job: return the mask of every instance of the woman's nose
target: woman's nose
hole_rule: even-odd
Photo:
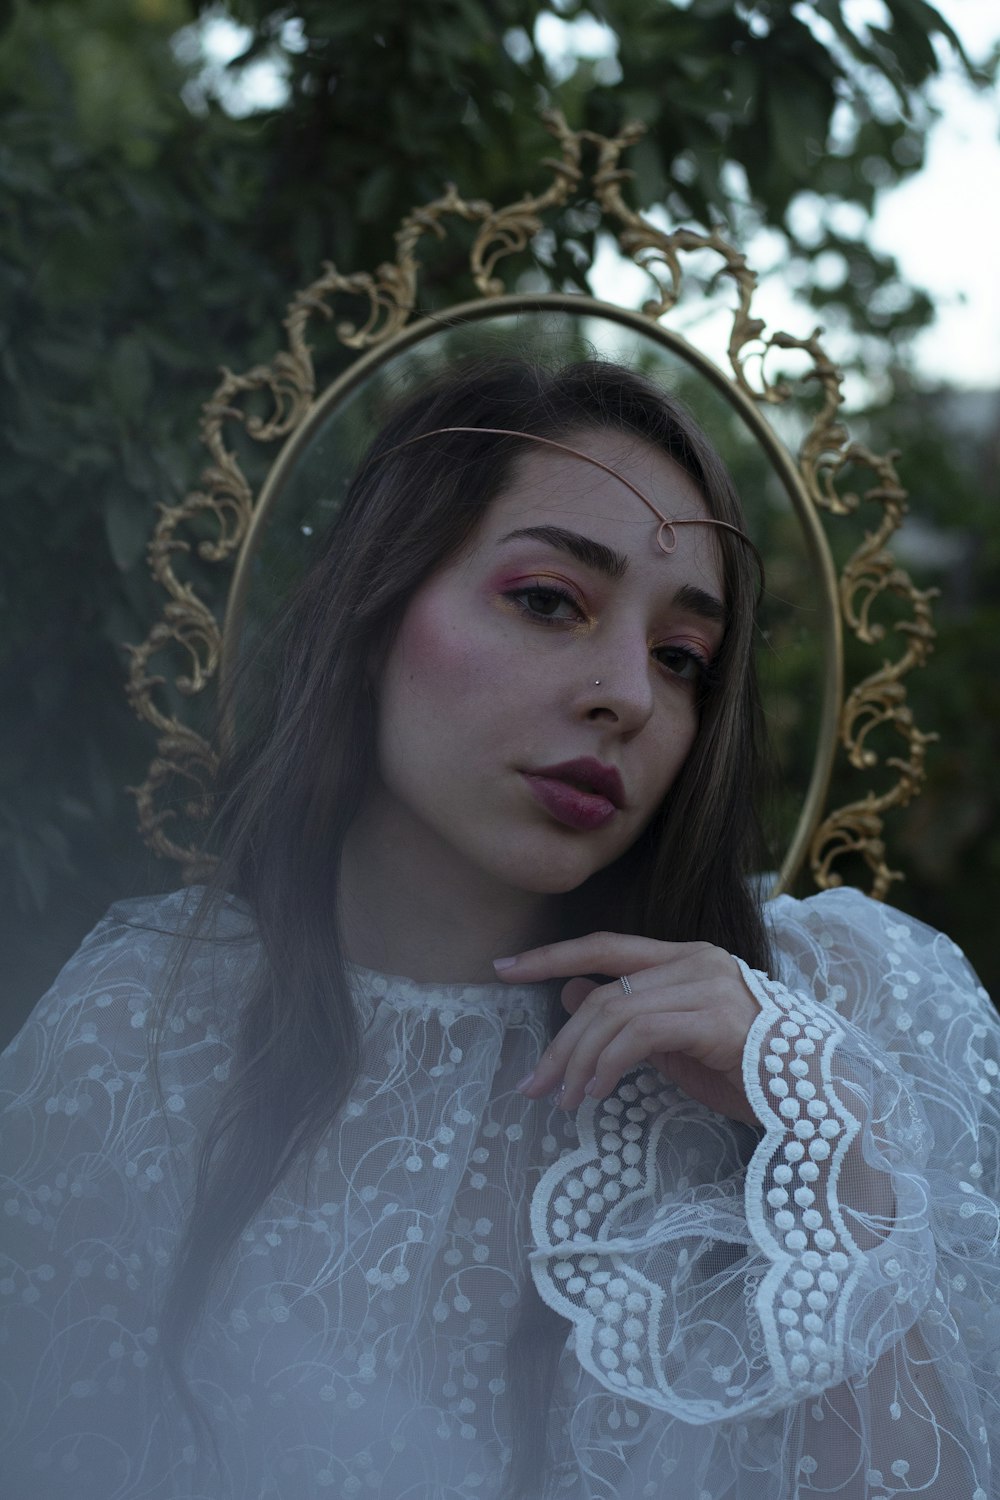
[[[606,718],[617,723],[624,732],[640,729],[650,718],[654,705],[653,663],[644,639],[638,650],[633,644],[627,649],[594,653],[594,669],[592,677],[582,685],[581,699],[585,716],[589,719]]]

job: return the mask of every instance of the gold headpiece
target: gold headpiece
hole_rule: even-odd
[[[698,518],[668,519],[646,495],[617,469],[572,446],[547,437],[521,431],[487,426],[447,426],[416,435],[375,455],[376,461],[413,444],[434,436],[447,433],[483,433],[516,437],[548,446],[586,461],[611,475],[633,492],[654,514],[659,522],[656,533],[656,541],[662,552],[668,555],[674,552],[677,544],[676,527],[682,525],[702,525],[715,526],[733,533],[752,551],[759,569],[761,593],[764,585],[764,569],[761,554],[749,537],[735,525],[715,518]]]

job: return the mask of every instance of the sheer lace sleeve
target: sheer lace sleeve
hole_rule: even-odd
[[[150,917],[134,902],[114,907],[70,961],[6,1052],[0,1065],[0,1369],[0,1490],[12,1498],[74,1496],[79,1500],[132,1496],[139,1471],[158,1475],[141,1493],[170,1500],[181,1488],[160,1455],[163,1409],[150,1379],[157,1349],[156,1308],[186,1207],[200,1127],[231,1056],[210,1005],[215,970],[236,954],[223,945],[197,944],[185,969],[185,1004],[174,1014],[163,1053],[162,1102],[152,1085],[147,1048],[152,1005],[168,971],[175,936],[193,905],[190,892],[157,902]]]
[[[761,1132],[716,1117],[646,1070],[633,1075],[609,1100],[580,1108],[580,1148],[549,1168],[532,1202],[533,1272],[542,1298],[574,1325],[562,1379],[563,1460],[594,1476],[588,1494],[647,1494],[629,1485],[640,1472],[652,1484],[681,1469],[693,1495],[879,1497],[915,1493],[938,1500],[992,1496],[988,1434],[1000,1432],[995,1391],[1000,1347],[997,1150],[1000,1031],[994,1011],[958,949],[948,939],[854,892],[838,890],[799,904],[784,897],[773,909],[780,980],[744,971],[761,1008],[746,1045],[743,1077]]]

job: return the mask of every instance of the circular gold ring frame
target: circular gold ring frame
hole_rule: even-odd
[[[254,560],[263,532],[275,517],[297,463],[318,432],[367,380],[401,355],[450,329],[517,316],[558,313],[616,323],[680,358],[726,398],[765,455],[789,499],[802,534],[806,555],[819,589],[817,607],[823,662],[819,726],[809,782],[794,832],[781,863],[772,894],[788,889],[805,859],[826,799],[836,746],[838,719],[843,698],[843,651],[837,577],[826,536],[790,454],[752,401],[706,356],[678,334],[622,307],[578,294],[545,293],[532,296],[510,295],[455,305],[442,314],[417,321],[385,343],[361,356],[316,399],[284,446],[264,482],[235,564],[223,625],[220,676],[224,701],[238,660]],[[231,719],[223,727],[224,736],[233,733]]]
[[[503,309],[560,309],[613,321],[677,356],[736,411],[742,452],[772,499],[772,474],[790,498],[816,592],[777,622],[784,646],[814,617],[823,657],[820,725],[807,793],[797,806],[785,794],[782,829],[794,827],[776,889],[786,888],[805,857],[814,886],[828,888],[860,875],[878,900],[901,875],[887,861],[884,815],[909,803],[924,785],[926,748],[937,737],[915,724],[904,680],[933,650],[932,589],[917,589],[890,549],[907,507],[893,452],[879,454],[851,436],[841,421],[843,375],[823,347],[820,328],[805,336],[768,328],[754,308],[758,276],[718,228],[664,227],[631,207],[623,191],[632,174],[622,160],[644,133],[641,124],[627,121],[613,137],[572,129],[556,110],[541,116],[559,152],[543,160],[548,182],[503,205],[463,196],[453,184],[403,217],[395,236],[395,255],[370,270],[341,271],[331,263],[291,300],[284,323],[287,340],[270,361],[238,373],[227,369],[202,411],[201,438],[210,456],[199,485],[176,504],[161,504],[148,551],[151,572],[167,599],[143,642],[129,647],[128,698],[138,716],[156,733],[156,750],[136,797],[140,832],[155,854],[179,863],[187,880],[200,879],[215,863],[205,844],[219,758],[215,743],[197,727],[220,668],[230,680],[244,620],[252,557],[297,458],[326,416],[369,376],[437,330],[496,317]],[[580,211],[586,223],[614,239],[623,260],[648,276],[651,295],[637,312],[563,290],[538,291],[550,278],[551,245],[564,244],[578,260]],[[663,323],[695,296],[697,310],[724,285],[734,298],[726,355],[715,362]],[[468,280],[479,298],[425,317],[435,278],[425,278],[425,256],[436,242],[448,248],[447,286]],[[325,322],[354,363],[319,397],[312,337]],[[761,411],[785,411],[800,428],[792,460]],[[279,461],[260,488],[250,482],[254,451],[284,444]],[[797,765],[808,764],[810,746],[793,714],[782,721],[798,737]],[[770,364],[788,356],[804,373],[771,379]],[[844,685],[841,630],[851,649],[850,684]],[[220,567],[237,569],[229,594],[219,587]],[[836,579],[826,541],[835,535],[841,564]],[[277,556],[283,544],[276,530],[260,554]],[[826,807],[832,762],[839,806]],[[771,527],[772,511],[766,508],[759,541]],[[227,599],[224,642],[219,598]],[[743,448],[744,428],[759,447]],[[817,683],[799,688],[811,701]]]

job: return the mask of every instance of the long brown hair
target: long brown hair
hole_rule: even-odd
[[[237,705],[242,734],[221,775],[214,832],[220,859],[201,906],[204,915],[225,891],[243,898],[251,908],[262,955],[239,1017],[233,1073],[202,1143],[194,1206],[177,1256],[161,1329],[166,1364],[183,1394],[182,1355],[217,1273],[243,1231],[294,1161],[308,1158],[342,1107],[359,1070],[360,1040],[336,917],[340,858],[347,830],[363,800],[374,752],[378,667],[414,591],[468,540],[492,500],[504,489],[525,440],[482,433],[442,433],[401,448],[411,438],[447,427],[503,427],[556,439],[591,426],[632,434],[669,455],[696,483],[712,516],[743,527],[740,503],[719,456],[683,407],[646,379],[613,363],[587,361],[555,371],[510,359],[459,368],[425,387],[387,422],[348,490],[343,508],[271,640],[276,669]],[[766,970],[769,952],[761,916],[748,876],[761,852],[753,809],[760,731],[751,646],[758,576],[753,555],[738,538],[718,529],[728,619],[711,685],[703,697],[694,747],[656,817],[626,855],[587,884],[579,910],[600,913],[599,925],[659,938],[709,941]]]

